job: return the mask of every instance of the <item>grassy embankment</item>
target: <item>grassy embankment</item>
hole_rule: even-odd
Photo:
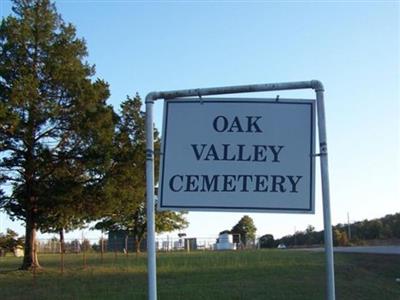
[[[325,292],[324,283],[324,254],[296,251],[265,250],[260,251],[169,253],[158,254],[158,287],[159,299],[320,299],[324,299]],[[65,271],[61,276],[58,255],[41,255],[40,260],[44,269],[37,272],[35,279],[32,273],[14,270],[20,265],[20,260],[13,257],[0,258],[0,299],[146,299],[147,292],[146,263],[145,255],[126,257],[120,254],[116,259],[113,253],[105,255],[102,263],[98,254],[88,255],[86,270],[83,266],[82,255],[68,254],[65,258]],[[337,299],[400,299],[400,283],[395,283],[395,278],[400,277],[400,256],[361,254],[335,254],[336,264],[336,287]]]

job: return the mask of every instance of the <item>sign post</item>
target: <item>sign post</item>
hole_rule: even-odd
[[[329,184],[323,86],[318,80],[309,81],[224,87],[158,92],[149,93],[146,98],[146,118],[147,142],[146,159],[148,254],[148,278],[149,300],[157,300],[154,211],[154,161],[153,128],[153,102],[158,99],[165,99],[163,140],[160,174],[159,209],[186,210],[291,212],[296,213],[314,213],[314,158],[318,156],[321,160],[321,170],[325,237],[327,300],[335,300],[332,236],[330,213]],[[270,99],[240,99],[203,98],[201,96],[240,93],[287,90],[294,89],[315,89],[317,100]],[[320,153],[314,153],[315,145],[315,101],[317,108]]]

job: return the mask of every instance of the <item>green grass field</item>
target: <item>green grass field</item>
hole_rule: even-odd
[[[225,252],[158,253],[158,299],[324,299],[325,292],[324,254],[320,253],[279,250],[261,250],[257,251]],[[21,260],[10,256],[0,258],[0,299],[147,299],[146,257],[144,254],[137,257],[133,255],[126,257],[120,254],[116,257],[112,254],[106,254],[102,262],[98,254],[88,255],[86,268],[84,269],[82,255],[68,254],[65,258],[65,269],[63,274],[60,273],[60,255],[41,255],[39,258],[44,268],[33,276],[32,272],[16,271]],[[337,299],[400,299],[400,284],[394,280],[400,276],[400,256],[388,255],[353,254],[335,254],[336,288]]]

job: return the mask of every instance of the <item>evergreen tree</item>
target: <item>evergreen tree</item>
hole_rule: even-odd
[[[146,170],[145,149],[146,145],[145,136],[145,114],[141,109],[142,104],[140,96],[137,94],[133,99],[129,97],[121,105],[121,112],[115,136],[113,165],[107,177],[104,188],[107,192],[109,197],[117,200],[118,203],[112,213],[101,221],[96,224],[95,228],[106,231],[113,230],[121,230],[133,236],[135,241],[135,248],[138,252],[140,243],[146,235],[147,220],[146,217],[146,176]],[[183,213],[178,213],[167,211],[157,212],[155,218],[155,226],[157,232],[166,232],[185,228],[187,223]],[[154,134],[155,146],[155,151],[158,152],[160,148],[160,141],[158,132],[155,130]],[[155,169],[158,169],[159,163],[159,156],[155,155]]]
[[[68,226],[72,217],[85,208],[91,213],[97,212],[99,208],[96,203],[96,188],[102,180],[110,159],[110,144],[113,134],[113,109],[105,104],[110,92],[107,83],[99,79],[92,81],[95,72],[94,67],[84,61],[87,51],[84,40],[76,37],[74,26],[64,22],[53,4],[48,0],[14,0],[13,9],[14,14],[2,20],[0,27],[0,149],[1,159],[0,164],[1,180],[13,185],[13,189],[1,198],[0,207],[4,208],[12,217],[24,220],[26,225],[24,260],[21,269],[27,269],[40,266],[34,251],[37,230]],[[91,196],[86,204],[82,200],[83,192]]]

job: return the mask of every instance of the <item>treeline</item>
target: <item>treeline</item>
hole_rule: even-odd
[[[343,246],[363,244],[368,241],[375,240],[400,239],[400,212],[392,215],[387,215],[381,218],[370,220],[366,220],[355,222],[350,224],[342,224],[340,223],[332,227],[333,233],[333,240],[334,246]],[[280,243],[290,247],[320,245],[324,243],[324,231],[316,231],[313,226],[309,225],[305,231],[298,231],[292,235],[288,235],[276,240],[269,234],[265,235],[260,238],[260,248],[268,248],[277,247]]]

